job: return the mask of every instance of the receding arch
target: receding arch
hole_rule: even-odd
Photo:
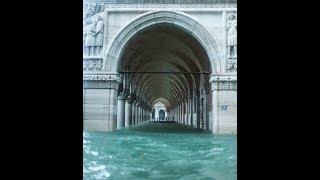
[[[135,35],[141,33],[149,27],[161,23],[167,23],[188,33],[198,41],[202,46],[207,54],[211,68],[213,74],[221,74],[221,54],[216,42],[213,37],[196,19],[189,15],[185,13],[176,11],[152,11],[143,14],[137,17],[122,29],[117,34],[113,40],[109,45],[104,55],[103,69],[115,73],[119,71],[120,67],[121,56],[123,52],[128,41]]]

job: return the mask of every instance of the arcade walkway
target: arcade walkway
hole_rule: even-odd
[[[174,120],[179,123],[191,126],[200,129],[209,130],[209,119],[208,114],[209,100],[209,75],[211,71],[209,62],[205,51],[197,41],[186,32],[167,24],[157,24],[132,37],[124,51],[119,69],[121,76],[121,81],[118,93],[117,114],[117,129],[125,127],[133,126],[152,119],[151,114],[154,105],[159,102],[163,103],[167,112],[166,116],[168,120]]]

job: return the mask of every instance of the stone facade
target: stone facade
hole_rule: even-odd
[[[107,131],[132,125],[151,119],[152,103],[147,99],[152,99],[152,95],[146,94],[140,89],[142,84],[147,85],[152,82],[138,83],[130,83],[136,80],[131,76],[127,76],[120,72],[123,67],[123,54],[129,42],[138,34],[152,26],[163,23],[170,24],[176,28],[185,32],[194,38],[204,50],[208,58],[209,69],[211,69],[210,76],[199,81],[199,86],[183,90],[187,91],[182,100],[176,103],[172,103],[161,100],[167,106],[169,119],[173,117],[178,122],[211,131],[218,134],[236,133],[237,129],[237,11],[236,0],[204,0],[200,1],[190,0],[170,0],[158,1],[136,0],[116,0],[112,1],[96,0],[86,0],[84,4],[83,24],[84,28],[83,40],[84,100],[84,130]],[[123,123],[117,114],[129,111],[131,115],[120,116],[125,118]],[[178,90],[174,88],[173,94],[167,97],[180,97]],[[195,75],[193,79],[198,79]]]

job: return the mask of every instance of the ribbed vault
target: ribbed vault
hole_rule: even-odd
[[[183,100],[189,97],[189,95],[200,91],[200,88],[208,89],[208,74],[200,74],[197,72],[211,72],[209,59],[203,47],[189,33],[167,23],[158,23],[140,31],[128,41],[120,58],[121,59],[119,69],[120,72],[131,72],[129,73],[123,73],[131,84],[132,91],[151,107],[157,102],[162,102],[169,111]],[[175,73],[141,73],[143,72],[177,72]],[[192,72],[195,74],[189,73],[180,73],[183,72]]]

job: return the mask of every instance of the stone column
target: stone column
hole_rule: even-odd
[[[121,93],[118,97],[117,115],[117,129],[120,129],[124,127],[125,125],[125,97],[123,93]]]
[[[145,111],[143,107],[142,109],[142,124],[144,122],[145,116]]]
[[[125,127],[129,127],[131,124],[132,119],[130,118],[132,118],[131,114],[132,108],[132,104],[130,96],[129,98],[128,96],[125,102]]]
[[[117,127],[117,99],[118,89],[110,89],[110,119],[111,119],[113,120],[109,121],[110,124],[109,125],[111,129],[111,130],[115,130]]]
[[[189,125],[189,104],[188,99],[187,97],[185,101],[186,103],[186,123],[184,124]]]
[[[200,106],[200,95],[197,95],[196,98],[196,108],[197,106],[196,110],[197,116],[196,115],[197,119],[197,127],[195,128],[200,129],[200,109],[201,111]]]
[[[185,124],[185,104],[186,103],[182,102],[182,124]]]
[[[182,123],[182,102],[179,106],[179,123],[183,124]]]
[[[188,123],[188,105],[187,100],[184,100],[184,124],[187,125]]]
[[[179,103],[176,108],[177,120],[176,118],[177,123],[180,123],[180,113],[179,115],[180,111],[179,108],[180,110]]]
[[[208,105],[208,94],[209,93],[205,92],[204,97],[204,119],[205,125],[204,130],[208,131],[209,129],[209,120]]]
[[[136,102],[134,100],[132,103],[132,119],[131,117],[132,121],[132,125],[133,125],[137,124],[135,123],[136,121],[136,116],[135,118],[136,110],[136,104],[135,106]]]
[[[140,104],[139,109],[139,124],[141,124],[142,118],[142,109]]]
[[[190,95],[188,99],[189,103],[189,124],[187,124],[191,126],[192,116],[193,115],[192,112],[192,107],[191,109],[192,103],[190,96],[191,97]]]
[[[137,102],[136,101],[135,108],[135,125],[137,125],[139,120],[139,115],[138,117],[139,112],[138,111],[139,107],[139,103]]]
[[[232,134],[237,132],[237,77],[232,75],[228,76],[211,75],[210,78],[212,97],[212,132],[215,134]]]
[[[193,105],[194,103],[193,99],[194,99],[192,95],[190,97],[190,113],[191,111],[190,124],[192,128],[193,126],[193,119],[194,109]]]
[[[91,131],[109,131],[113,130],[117,128],[117,118],[116,114],[117,108],[117,95],[119,84],[121,81],[120,75],[108,75],[102,74],[96,75],[88,74],[84,74],[83,79],[83,88],[85,89],[84,100],[84,118],[83,120],[84,130]]]

